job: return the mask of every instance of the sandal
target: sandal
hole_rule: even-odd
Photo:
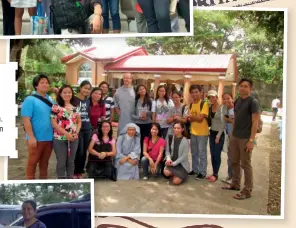
[[[211,182],[216,182],[218,178],[215,176],[210,176],[212,177],[208,178],[208,181]]]
[[[236,199],[238,200],[242,200],[246,199],[251,198],[251,192],[247,190],[243,189],[241,192],[233,196],[235,200]]]
[[[211,176],[207,176],[206,179],[208,180],[212,178],[213,176],[212,174]]]
[[[221,187],[223,188],[221,189],[225,190],[229,190],[240,191],[240,188],[237,188],[232,185],[226,185]]]

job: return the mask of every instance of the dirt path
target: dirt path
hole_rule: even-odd
[[[197,181],[192,177],[184,184],[177,187],[167,185],[167,180],[162,178],[154,179],[147,181],[119,181],[115,182],[109,181],[95,181],[95,212],[147,213],[165,213],[200,214],[237,214],[260,215],[266,215],[268,202],[269,182],[270,168],[269,170],[270,154],[277,149],[277,154],[273,155],[278,161],[280,145],[277,139],[278,135],[274,127],[266,116],[263,132],[259,135],[258,144],[253,153],[254,186],[253,195],[251,199],[243,201],[237,201],[231,198],[234,192],[224,191],[221,190],[222,182],[210,183],[205,180]],[[19,138],[17,141],[17,148],[19,152],[19,159],[9,159],[9,179],[25,179],[25,172],[27,156],[27,152],[23,130],[19,120],[17,122],[19,129]],[[227,156],[223,152],[220,173],[221,179],[225,177],[227,173]],[[53,153],[50,160],[49,177],[55,179],[55,154]],[[210,155],[208,153],[208,173],[211,173]],[[271,193],[270,197],[275,197]],[[277,141],[277,147],[274,146]]]

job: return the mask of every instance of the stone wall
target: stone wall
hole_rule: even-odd
[[[271,104],[272,100],[276,98],[279,94],[280,98],[281,102],[282,102],[283,92],[283,85],[282,83],[278,85],[279,84],[272,84],[274,85],[262,83],[264,82],[255,81],[254,84],[254,89],[253,91],[256,97],[258,97],[258,98],[263,109],[267,109],[271,108]],[[231,87],[227,86],[229,87],[225,87],[225,92],[231,92]],[[238,87],[237,90],[238,92]]]

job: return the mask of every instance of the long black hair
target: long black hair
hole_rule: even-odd
[[[173,127],[177,124],[179,124],[182,129],[183,129],[182,134],[183,137],[186,137],[185,126],[185,124],[184,123],[180,121],[176,121],[173,125]]]
[[[166,86],[162,85],[161,85],[159,86],[158,86],[156,94],[156,96],[155,100],[157,101],[159,98],[159,97],[158,93],[161,88],[164,88],[165,89],[165,93],[164,98],[167,103],[169,102],[169,99]]]
[[[145,107],[146,104],[149,108],[149,110],[151,110],[152,104],[152,102],[149,95],[147,91],[147,89],[145,85],[139,85],[140,86],[137,86],[136,90],[135,105],[136,108],[138,101],[140,97],[140,95],[138,94],[140,87],[144,87],[146,91],[142,105],[142,107]]]
[[[104,106],[104,103],[102,95],[102,90],[98,87],[94,87],[96,88],[93,88],[90,94],[90,98],[89,96],[90,102],[90,106],[93,106],[92,98],[92,94],[97,91],[101,91],[101,97],[99,101],[98,100],[98,104],[102,106],[103,104]]]
[[[150,130],[150,132],[148,138],[148,142],[152,139],[151,130],[154,126],[155,127],[158,129],[158,135],[156,136],[161,137],[162,137],[161,132],[161,128],[159,123],[152,123]]]
[[[108,123],[110,127],[110,130],[108,134],[109,140],[110,141],[111,141],[113,137],[113,133],[112,124],[108,121],[105,120],[101,122],[98,127],[98,131],[97,133],[98,139],[100,143],[103,143],[103,133],[102,128],[104,123]]]
[[[77,102],[75,102],[74,93],[74,92],[71,86],[69,85],[64,84],[59,90],[59,92],[58,92],[56,100],[58,105],[62,107],[65,107],[65,103],[62,97],[61,98],[61,93],[62,93],[64,89],[69,88],[72,92],[72,96],[70,101],[71,105],[74,105],[72,106],[77,107]]]

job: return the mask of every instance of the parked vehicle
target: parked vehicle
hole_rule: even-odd
[[[91,201],[84,201],[82,202],[74,202],[60,203],[50,204],[38,207],[36,217],[45,224],[47,228],[91,228]],[[9,226],[19,226],[23,225],[24,221],[23,220],[23,216]]]
[[[3,226],[8,225],[17,219],[22,216],[21,213],[21,206],[19,205],[0,205],[0,228],[2,224]]]

